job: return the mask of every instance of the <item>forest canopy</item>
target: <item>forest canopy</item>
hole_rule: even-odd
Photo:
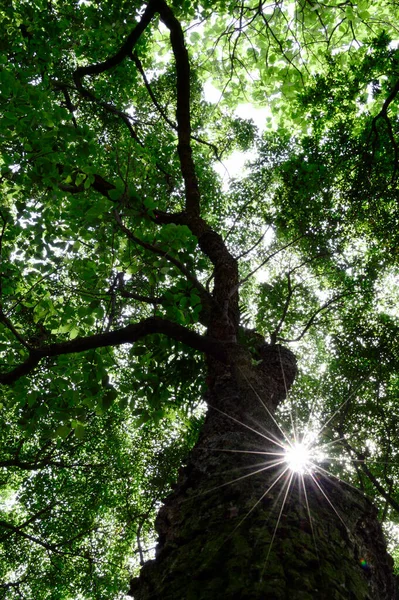
[[[198,437],[205,411],[203,397],[209,385],[206,356],[225,361],[223,345],[207,335],[217,299],[230,277],[228,255],[238,263],[239,315],[234,316],[249,347],[252,335],[288,346],[298,358],[298,379],[276,416],[286,430],[322,429],[323,440],[331,445],[323,467],[374,499],[394,553],[398,554],[399,478],[399,193],[399,7],[390,1],[181,1],[12,0],[0,3],[0,171],[0,486],[0,598],[51,599],[126,598],[130,579],[154,551],[153,518]],[[227,250],[220,261],[220,239]]]

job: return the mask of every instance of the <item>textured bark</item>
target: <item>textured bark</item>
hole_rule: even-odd
[[[250,356],[244,348],[231,344],[229,351],[232,368],[211,364],[212,384],[207,398],[209,409],[201,436],[180,476],[174,491],[166,500],[158,515],[156,526],[159,537],[156,559],[145,564],[139,578],[132,581],[130,594],[137,600],[220,600],[314,600],[391,600],[395,597],[392,567],[374,506],[359,492],[324,476],[318,480],[329,499],[330,504],[316,485],[306,485],[306,496],[299,482],[292,484],[283,509],[282,502],[285,494],[287,477],[283,476],[269,492],[265,494],[280,472],[278,467],[223,485],[230,481],[257,470],[266,457],[255,454],[231,452],[231,450],[260,451],[276,451],[276,447],[269,439],[283,438],[271,416],[293,381],[296,370],[295,359],[290,352],[278,346],[264,346],[259,350],[263,360],[257,367],[252,365]],[[262,431],[268,440],[251,430]]]

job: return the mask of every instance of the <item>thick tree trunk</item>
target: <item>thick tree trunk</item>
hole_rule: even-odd
[[[306,490],[294,478],[288,492],[288,472],[273,485],[283,469],[281,465],[261,471],[264,462],[277,459],[270,455],[251,454],[247,451],[282,452],[272,440],[282,440],[282,436],[273,420],[272,414],[294,380],[296,369],[294,355],[279,346],[263,346],[261,364],[253,366],[247,350],[232,344],[230,351],[233,369],[211,366],[212,384],[207,398],[209,409],[200,440],[192,452],[173,493],[168,497],[158,516],[156,525],[159,536],[156,559],[145,564],[139,578],[132,582],[131,593],[135,600],[266,600],[393,600],[395,596],[391,564],[374,506],[359,492],[323,476],[320,482],[328,501],[316,485],[307,481]],[[257,474],[239,479],[253,471]]]

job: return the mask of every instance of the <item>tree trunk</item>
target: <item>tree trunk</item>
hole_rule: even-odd
[[[250,452],[282,452],[273,440],[284,441],[272,416],[294,379],[296,371],[295,359],[291,352],[279,346],[262,346],[260,364],[253,367],[250,354],[243,348],[232,344],[230,350],[232,367],[228,369],[215,364],[210,365],[210,388],[207,398],[209,409],[201,436],[180,476],[174,492],[167,498],[157,517],[156,527],[159,537],[156,559],[145,564],[138,579],[132,581],[130,594],[137,600],[266,600],[367,600],[393,600],[395,596],[392,565],[374,507],[361,493],[324,476],[318,480],[328,500],[307,475],[306,492],[296,475],[288,487],[290,476],[288,471],[273,485],[283,470],[281,465],[260,471],[267,462],[282,458]],[[256,475],[245,476],[256,470]]]

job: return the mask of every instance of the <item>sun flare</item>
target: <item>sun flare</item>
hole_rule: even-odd
[[[300,442],[296,442],[285,448],[285,455],[284,459],[289,468],[292,473],[303,474],[309,473],[313,470],[312,455],[311,448],[306,443]]]

